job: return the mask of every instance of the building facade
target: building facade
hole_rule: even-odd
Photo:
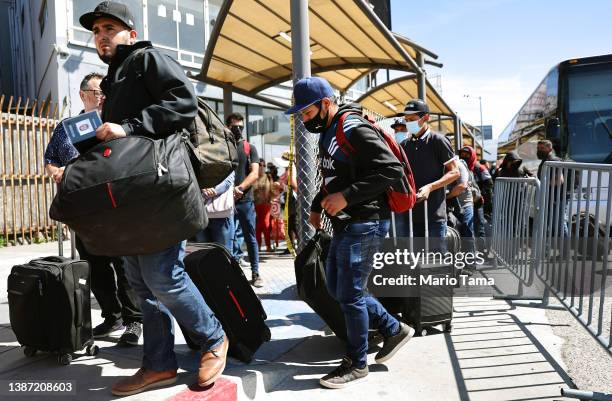
[[[79,94],[79,83],[86,74],[93,72],[106,73],[107,67],[99,58],[96,52],[91,33],[80,26],[78,19],[84,13],[94,9],[101,0],[0,0],[0,21],[6,20],[4,42],[0,41],[0,49],[3,61],[0,65],[0,87],[2,93],[59,104],[59,119],[77,114],[82,109]],[[118,0],[128,5],[134,16],[139,40],[148,40],[181,64],[188,75],[199,73],[204,57],[204,50],[224,0]],[[233,94],[233,111],[243,113],[247,119],[247,133],[253,143],[267,160],[279,155],[288,145],[290,126],[288,118],[277,107],[237,94]],[[223,89],[194,80],[193,84],[197,94],[205,98],[217,113],[223,118]],[[266,90],[265,95],[288,104],[291,102],[291,82]],[[347,98],[356,98],[376,82],[375,75],[363,79],[347,93]],[[383,20],[389,21],[389,0],[380,0],[373,4],[374,11],[380,13]],[[278,145],[265,145],[269,138]],[[262,131],[272,135],[259,135]]]

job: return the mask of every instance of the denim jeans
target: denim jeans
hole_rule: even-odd
[[[237,213],[234,213],[233,220],[233,226],[234,232],[233,230],[232,245],[232,255],[236,260],[240,260],[243,257],[244,253],[242,249],[242,244],[244,241],[243,233],[238,219]]]
[[[382,240],[386,235],[389,229],[389,220],[380,220],[348,224],[344,230],[334,232],[330,247],[326,265],[327,287],[330,294],[339,302],[345,318],[348,340],[348,355],[358,368],[362,368],[366,365],[368,328],[373,327],[386,337],[396,334],[400,328],[398,320],[388,313],[384,307],[372,296],[368,294],[366,288],[369,276],[373,268],[373,254],[380,250]]]
[[[195,235],[196,241],[201,242],[214,242],[225,246],[230,253],[232,252],[234,229],[234,217],[232,216],[222,218],[210,218],[206,228]]]
[[[488,249],[487,232],[487,221],[485,217],[483,207],[475,208],[474,229],[474,234],[476,241],[476,248],[481,251],[487,249]]]
[[[124,257],[126,275],[130,284],[139,297],[143,316],[144,351],[142,367],[156,371],[177,369],[178,365],[174,351],[174,330],[172,316],[184,327],[188,329],[192,339],[201,346],[203,351],[214,349],[221,344],[225,335],[221,325],[184,269],[183,259],[185,252],[186,240],[157,253]]]
[[[249,257],[249,261],[251,265],[252,274],[258,274],[259,266],[259,259],[258,244],[256,238],[256,216],[254,204],[253,200],[246,200],[248,201],[237,202],[235,206],[236,214],[240,226],[247,246],[247,250]],[[234,245],[233,250],[237,247]]]
[[[457,218],[461,221],[461,224],[458,231],[461,236],[461,248],[463,252],[475,252],[474,229],[474,209],[472,205],[467,206],[463,206],[460,213],[457,214]]]

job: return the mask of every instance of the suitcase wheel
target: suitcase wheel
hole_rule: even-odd
[[[426,328],[423,328],[420,332],[420,336],[422,336],[423,337],[428,335],[428,332]]]
[[[24,348],[24,352],[25,356],[29,357],[33,357],[37,352],[37,349],[32,347],[27,346]]]
[[[99,347],[96,345],[88,345],[86,349],[86,354],[89,356],[93,356],[97,355],[99,351]]]
[[[59,354],[58,357],[58,362],[63,365],[70,365],[70,364],[72,361],[72,355],[70,354]]]
[[[450,333],[452,330],[452,324],[449,322],[444,324],[444,332]]]

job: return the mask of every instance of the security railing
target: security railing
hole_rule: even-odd
[[[498,178],[495,185],[494,199],[492,249],[498,263],[512,271],[525,287],[542,282],[545,288],[541,303],[547,305],[550,292],[559,300],[563,308],[570,312],[608,353],[612,355],[612,300],[609,288],[612,283],[607,265],[609,257],[612,210],[612,165],[566,162],[546,162],[542,168],[539,189],[537,180],[532,178]],[[564,388],[561,395],[582,399],[612,400],[612,395]],[[529,238],[529,215],[534,218],[533,233]]]
[[[496,264],[500,264],[512,271],[520,281],[519,296],[522,291],[522,285],[531,286],[534,280],[532,265],[533,251],[530,245],[531,234],[529,229],[530,214],[535,201],[539,185],[538,179],[532,178],[498,178],[495,183],[493,213],[493,234],[491,240],[491,249],[495,257]]]
[[[51,178],[44,174],[44,152],[57,122],[58,106],[53,107],[50,102],[39,102],[26,99],[0,96],[0,111],[8,110],[0,114],[0,247],[10,243],[14,245],[52,240],[56,238],[56,223],[48,217],[48,208],[55,194],[56,187]]]
[[[540,212],[537,217],[534,241],[537,259],[534,263],[536,273],[545,283],[548,288],[609,353],[612,354],[612,326],[610,308],[612,301],[611,294],[608,288],[612,283],[607,265],[609,257],[612,203],[608,200],[612,198],[612,165],[565,162],[546,162],[542,170],[541,195],[539,199]]]

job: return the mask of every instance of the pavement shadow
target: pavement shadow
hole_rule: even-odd
[[[278,391],[301,391],[320,388],[319,378],[336,368],[345,352],[344,343],[332,335],[328,336],[312,336],[298,343],[278,360],[264,364],[243,367],[224,372],[226,375],[242,377],[243,392],[250,398],[254,398],[261,392],[267,394]],[[387,367],[383,365],[369,365],[370,372],[386,371]],[[260,377],[261,381],[249,380],[244,378],[250,372]],[[293,340],[277,340],[280,342]],[[375,348],[370,352],[376,352]],[[264,388],[258,388],[261,384]]]
[[[544,396],[525,398],[513,396],[509,398],[527,400],[560,398],[558,389],[560,385],[576,388],[571,378],[528,328],[531,322],[524,323],[514,314],[492,310],[474,310],[463,318],[470,319],[476,315],[485,319],[471,320],[461,323],[460,317],[454,320],[459,322],[452,333],[444,333],[447,348],[461,401],[468,401],[473,398],[484,399],[483,395],[495,394],[487,399],[506,399],[507,392],[528,391],[537,390],[548,393]],[[493,338],[477,338],[483,336],[494,334]],[[469,333],[462,333],[462,329],[470,329]],[[501,394],[505,394],[503,398],[498,398]]]
[[[284,288],[281,292],[277,293],[262,293],[256,294],[260,300],[300,300],[297,292],[297,288],[296,284],[291,285],[291,286]]]

